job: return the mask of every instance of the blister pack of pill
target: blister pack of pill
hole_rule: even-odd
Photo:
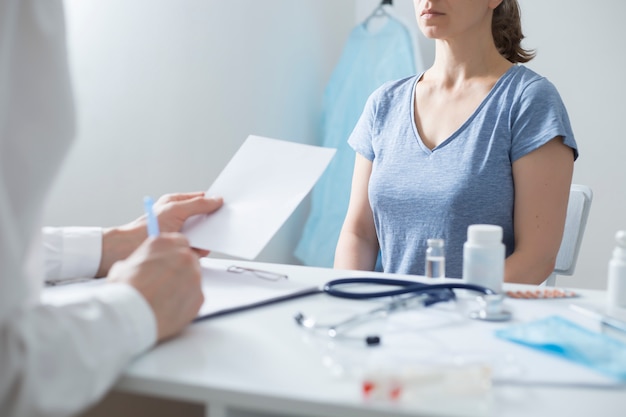
[[[523,290],[516,290],[506,291],[506,295],[510,298],[523,299],[548,299],[569,298],[578,297],[578,294],[574,291],[565,289],[553,288],[541,288],[543,289]]]

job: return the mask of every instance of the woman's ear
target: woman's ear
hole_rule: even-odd
[[[499,5],[505,1],[506,0],[489,0],[489,2],[488,7],[493,10],[495,10]]]

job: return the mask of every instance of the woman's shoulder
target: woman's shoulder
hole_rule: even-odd
[[[518,64],[511,68],[511,75],[509,83],[513,86],[520,92],[529,92],[538,93],[552,91],[556,92],[556,88],[553,83],[549,81],[546,77],[527,67],[524,65]]]
[[[407,103],[407,99],[412,97],[414,87],[421,74],[420,74],[385,82],[373,91],[370,96],[368,101],[377,108],[385,107],[389,107],[399,103]]]
[[[409,93],[411,94],[414,86],[421,74],[418,74],[399,79],[387,81],[380,85],[372,94],[373,96],[377,96],[381,97],[386,96],[391,96],[399,94]]]

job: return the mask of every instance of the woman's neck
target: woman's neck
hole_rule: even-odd
[[[494,77],[498,78],[508,70],[513,64],[499,53],[489,33],[488,39],[481,41],[470,38],[455,40],[437,40],[435,59],[433,65],[426,73],[424,79],[448,85],[455,85],[474,78]]]

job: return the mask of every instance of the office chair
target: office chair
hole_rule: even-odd
[[[580,248],[582,241],[593,196],[592,190],[588,186],[577,184],[571,185],[564,231],[562,241],[558,252],[554,271],[545,281],[545,286],[554,286],[555,284],[557,275],[565,275],[570,276],[574,273]]]

